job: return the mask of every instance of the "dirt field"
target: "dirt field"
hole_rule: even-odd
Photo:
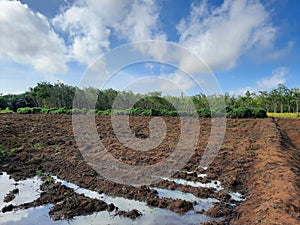
[[[37,175],[43,179],[40,196],[33,201],[20,204],[13,204],[9,203],[19,194],[17,188],[4,196],[6,204],[1,210],[0,218],[11,211],[17,211],[50,204],[49,214],[52,220],[64,220],[104,211],[120,218],[129,224],[133,221],[142,222],[146,212],[142,212],[134,207],[127,210],[121,210],[119,206],[106,201],[92,198],[79,193],[73,188],[60,182],[55,182],[54,176],[64,181],[69,182],[80,187],[100,194],[143,202],[152,209],[166,209],[165,213],[173,212],[187,224],[201,224],[197,218],[208,218],[204,224],[300,224],[300,140],[299,136],[300,126],[300,119],[228,119],[224,141],[218,155],[208,169],[201,172],[198,167],[209,137],[211,125],[209,119],[201,119],[200,135],[196,150],[188,163],[170,179],[163,179],[150,187],[146,186],[137,187],[115,183],[105,179],[99,174],[84,160],[77,147],[72,128],[72,117],[68,115],[0,115],[0,147],[4,151],[0,163],[0,174],[6,173],[18,182]],[[97,116],[96,120],[99,136],[107,149],[116,159],[131,165],[141,165],[154,164],[165,158],[172,152],[180,134],[179,119],[170,117],[164,119],[167,125],[167,134],[163,142],[156,148],[147,152],[140,152],[134,151],[122,145],[115,136],[110,123],[110,116]],[[199,199],[216,199],[210,208],[197,209],[195,201],[165,196],[159,196],[160,190],[168,194],[167,190],[192,194]],[[136,137],[143,139],[149,136],[148,122],[152,117],[131,117],[130,125]],[[148,224],[167,224],[159,221]],[[177,224],[169,218],[171,224]],[[191,222],[188,217],[196,219]]]

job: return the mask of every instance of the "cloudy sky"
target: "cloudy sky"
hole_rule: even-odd
[[[4,94],[25,92],[30,87],[35,86],[37,82],[46,81],[53,82],[60,81],[70,85],[78,85],[84,74],[97,59],[119,46],[133,42],[147,40],[157,40],[175,43],[184,48],[203,60],[214,73],[223,92],[228,92],[232,94],[241,94],[246,91],[270,90],[281,83],[291,88],[300,86],[300,2],[296,0],[213,0],[206,1],[168,0],[72,0],[24,0],[18,1],[0,0],[0,93]],[[186,79],[178,69],[171,69],[166,64],[146,62],[141,65],[132,65],[122,69],[106,87],[112,87],[116,89],[123,89],[125,82],[129,83],[127,89],[137,80],[145,76],[154,76],[170,80],[186,91],[193,88],[191,79]],[[158,84],[148,79],[136,85],[140,87],[147,82],[149,89],[156,90]],[[184,60],[178,68],[190,70],[195,66],[188,60]],[[169,84],[163,82],[159,89],[171,93]],[[155,54],[160,53],[161,49],[155,49]]]

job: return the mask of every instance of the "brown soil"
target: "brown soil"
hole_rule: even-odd
[[[188,174],[183,171],[194,171],[199,172],[198,167],[210,133],[211,125],[209,119],[201,119],[200,137],[194,154],[182,170],[173,175],[173,178],[180,178],[190,181],[209,182],[213,180],[220,181],[225,190],[217,192],[209,188],[197,188],[166,181],[158,182],[155,186],[168,189],[192,193],[200,197],[213,197],[219,199],[220,203],[204,213],[216,217],[222,216],[226,218],[218,224],[300,224],[300,192],[299,177],[300,141],[299,136],[300,120],[283,119],[277,120],[269,118],[267,119],[228,119],[225,138],[218,155],[206,172],[208,177],[200,178],[195,174]],[[72,130],[72,117],[67,115],[0,115],[0,149],[13,150],[10,154],[3,155],[0,159],[0,172],[6,172],[16,180],[35,176],[38,170],[53,175],[87,189],[114,196],[124,197],[144,201],[151,206],[169,209],[180,214],[185,213],[194,207],[192,202],[157,197],[157,192],[145,186],[137,187],[115,183],[105,179],[86,163],[77,147]],[[45,204],[55,204],[51,209],[50,214],[53,219],[66,219],[105,210],[134,219],[140,216],[140,212],[134,210],[127,212],[118,210],[114,205],[82,196],[62,185],[52,183],[48,181],[42,185],[43,192],[40,198],[33,203],[17,207],[30,207]],[[108,116],[97,116],[96,120],[99,136],[106,147],[113,156],[121,161],[133,165],[139,165],[154,164],[167,157],[174,150],[180,134],[180,127],[178,118],[163,118],[167,125],[167,134],[161,145],[150,151],[133,151],[120,143],[114,134]],[[148,123],[151,117],[137,117],[130,118],[130,125],[136,136],[143,139],[149,136]],[[238,191],[245,196],[246,201],[240,203],[230,200],[229,191]],[[16,207],[11,205],[4,208],[2,212],[11,211]],[[234,207],[228,203],[234,203],[238,205]]]

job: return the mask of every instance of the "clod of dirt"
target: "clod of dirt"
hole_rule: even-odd
[[[227,205],[223,203],[214,203],[214,207],[210,208],[207,212],[206,210],[206,215],[216,218],[225,216],[226,215],[230,215],[230,214],[232,211],[232,209]]]
[[[76,216],[83,216],[88,215],[94,212],[98,212],[103,211],[107,209],[107,204],[103,201],[99,200],[91,199],[82,195],[76,196],[78,195],[75,195],[70,198],[66,198],[61,202],[55,205],[50,209],[49,214],[52,219],[52,220],[56,221],[57,220],[68,219],[66,220],[71,219]]]
[[[111,212],[115,210],[116,208],[114,204],[111,203],[107,205],[107,211]]]
[[[176,213],[181,214],[185,213],[193,209],[193,203],[191,202],[179,199],[175,200],[166,198],[153,198],[147,200],[147,205],[149,206],[163,208],[167,208]]]
[[[142,214],[140,211],[139,211],[135,209],[132,210],[127,212],[122,210],[119,211],[115,214],[117,215],[127,217],[134,220],[135,219],[143,215]]]
[[[4,213],[12,211],[15,207],[14,205],[10,204],[10,205],[3,207],[1,211],[3,212],[1,213]]]
[[[182,211],[182,212],[186,212],[192,209],[193,209],[193,203],[189,202],[190,201],[180,200],[178,199],[172,202],[174,204],[171,204],[168,208],[173,211],[178,211],[178,209]]]
[[[16,194],[19,194],[19,189],[15,188],[17,189],[15,189],[11,191],[5,196],[3,201],[7,203],[13,200],[16,196]]]
[[[204,225],[221,225],[228,224],[223,221],[219,222],[217,221],[213,221],[211,222],[205,222],[201,224]]]

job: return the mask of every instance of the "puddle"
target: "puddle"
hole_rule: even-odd
[[[196,204],[194,206],[194,210],[196,211],[200,211],[204,210],[206,211],[210,208],[212,207],[214,202],[219,202],[219,200],[212,198],[203,199],[205,198],[199,198],[194,195],[190,193],[187,193],[176,190],[170,190],[159,188],[151,188],[154,189],[158,192],[158,196],[161,198],[166,197],[164,198],[179,199],[184,200],[192,202],[196,202]]]
[[[208,183],[203,183],[199,182],[189,181],[182,179],[165,178],[163,178],[164,180],[171,181],[175,182],[175,183],[184,185],[189,186],[195,187],[208,188],[213,188],[217,190],[215,191],[220,191],[224,189],[219,181],[212,181]]]
[[[31,178],[24,180],[16,182],[15,180],[11,179],[9,179],[9,175],[7,173],[3,173],[0,177],[0,182],[1,186],[0,193],[0,209],[9,204],[18,205],[25,203],[29,203],[39,198],[41,192],[40,190],[40,186],[43,182],[37,177]],[[16,194],[14,199],[11,201],[7,203],[3,202],[4,197],[11,191],[17,188],[20,192]]]
[[[154,208],[147,206],[145,202],[142,202],[119,197],[114,197],[104,194],[102,194],[82,188],[74,184],[61,180],[56,177],[53,177],[56,182],[60,182],[64,185],[71,188],[76,192],[91,198],[103,200],[107,203],[112,203],[121,210],[130,211],[128,210],[136,209],[140,211],[143,215],[135,221],[124,217],[114,216],[114,212],[103,211],[87,216],[80,216],[68,221],[52,221],[48,213],[52,206],[51,204],[39,207],[24,210],[20,210],[4,213],[0,212],[0,225],[24,225],[41,224],[41,220],[44,225],[83,225],[87,224],[91,225],[108,224],[112,225],[117,224],[131,225],[140,224],[150,225],[155,224],[188,224],[198,224],[202,222],[215,221],[221,220],[223,218],[212,218],[203,214],[197,214],[196,211],[204,210],[208,210],[216,199],[200,199],[190,193],[185,193],[178,191],[171,191],[163,189],[158,189],[159,197],[177,198],[197,202],[195,206],[195,210],[190,211],[183,215],[179,215],[167,209]],[[18,182],[18,186],[14,184],[17,183],[5,173],[0,176],[1,189],[0,190],[0,209],[9,204],[18,205],[36,200],[40,194],[40,186],[42,182],[38,177]],[[14,200],[8,203],[4,203],[3,200],[7,193],[16,188],[20,189]]]
[[[229,192],[229,194],[234,201],[239,201],[237,202],[245,201],[245,199],[243,195],[241,193],[237,192]]]
[[[212,181],[208,183],[203,183],[199,182],[189,181],[182,179],[164,178],[163,179],[168,181],[172,181],[178,184],[195,187],[210,188],[214,188],[217,192],[222,190],[224,189],[219,181]],[[229,192],[228,194],[230,195],[232,200],[240,202],[245,200],[244,196],[241,193],[237,192]],[[196,176],[201,177],[205,177],[208,175],[206,174],[199,174]],[[185,173],[190,174],[195,173],[193,172],[187,172]]]
[[[138,223],[147,224],[193,224],[196,222],[206,222],[214,220],[217,220],[202,214],[197,214],[195,211],[207,210],[213,206],[212,202],[218,202],[218,200],[210,198],[206,199],[202,199],[197,197],[190,193],[185,193],[180,191],[174,190],[170,190],[158,188],[151,188],[158,191],[158,197],[162,198],[164,197],[174,199],[180,199],[188,201],[196,202],[198,203],[194,206],[194,210],[188,212],[182,216],[179,215],[166,209],[154,208],[147,206],[145,202],[138,201],[134,200],[130,200],[125,198],[119,197],[112,197],[102,193],[102,194],[82,188],[78,186],[63,180],[53,177],[57,182],[60,182],[64,185],[73,189],[76,193],[83,194],[88,197],[102,200],[109,204],[112,203],[117,206],[121,210],[130,211],[128,210],[136,209],[141,212],[142,212],[143,216],[136,221],[129,220],[127,223],[122,219],[118,218],[121,224],[140,224]],[[110,224],[116,219],[109,218]]]
[[[207,174],[197,174],[198,179],[199,178],[202,178],[207,177]],[[186,174],[191,175],[189,174],[194,174],[194,171],[189,171],[191,172],[186,172]]]

